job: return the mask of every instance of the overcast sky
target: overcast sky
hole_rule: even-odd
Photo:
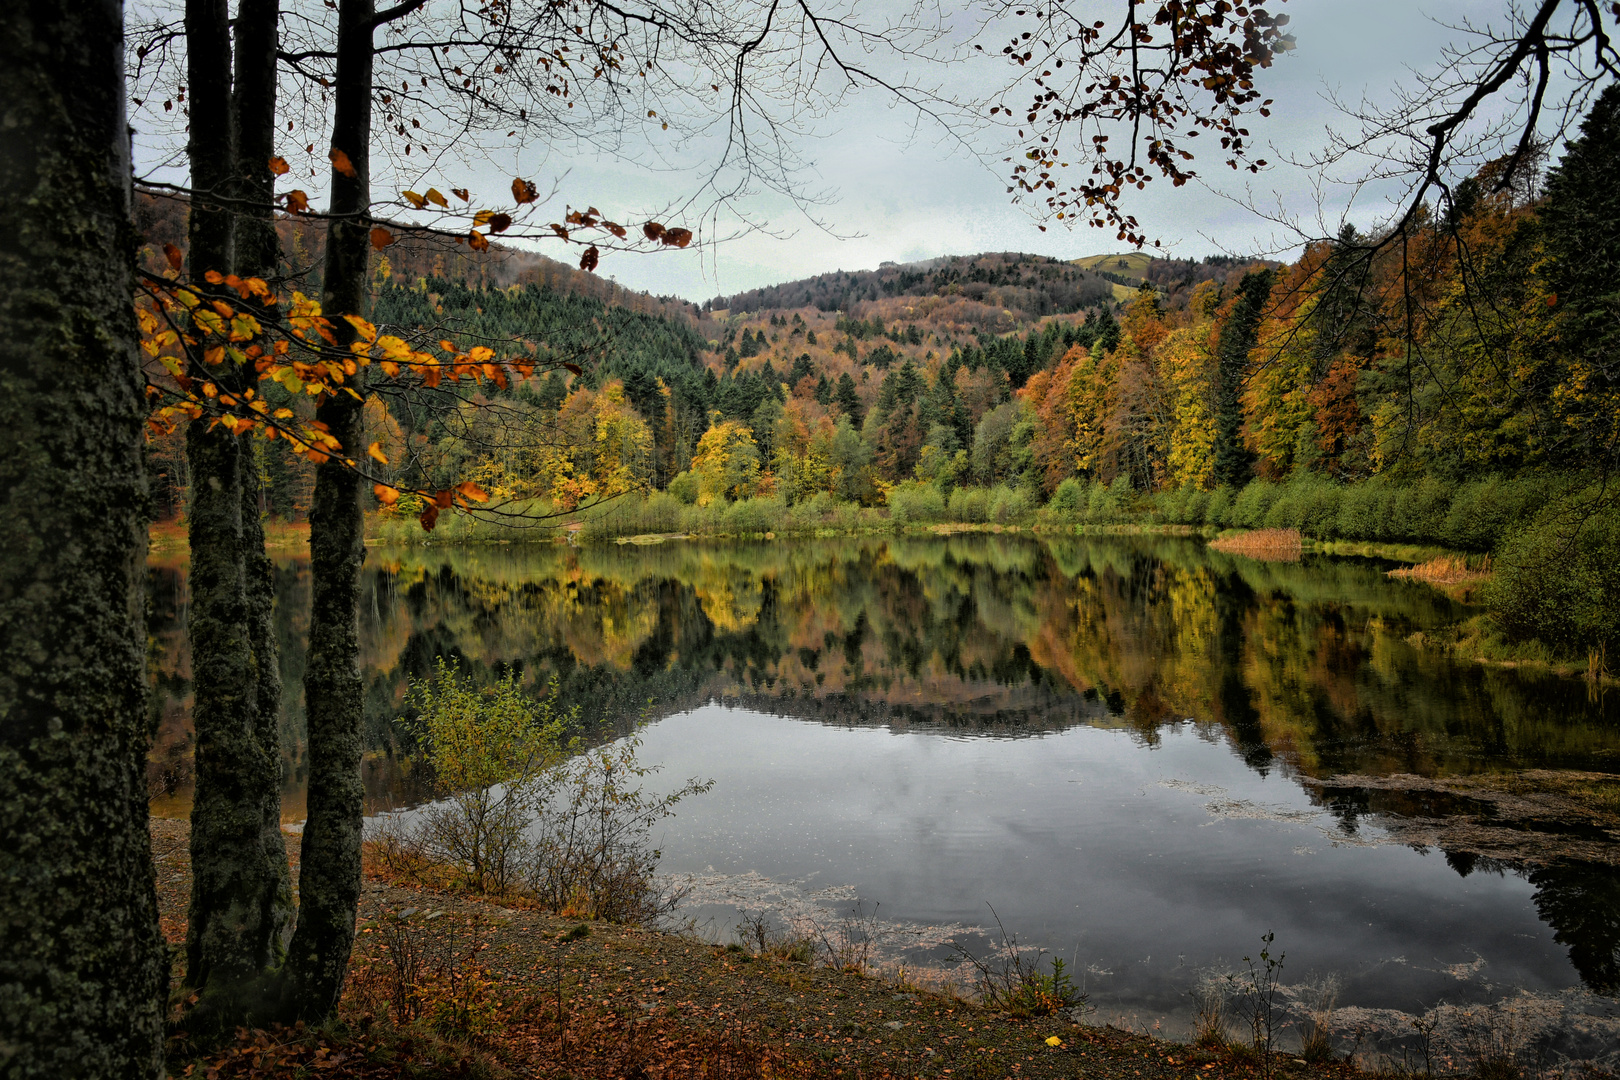
[[[642,254],[613,253],[604,259],[598,271],[628,287],[695,300],[835,270],[870,269],[887,260],[904,261],[1009,249],[1067,258],[1124,249],[1108,231],[1050,223],[1044,233],[1024,210],[1011,204],[1005,175],[967,153],[952,138],[878,92],[861,92],[828,116],[794,147],[815,167],[802,173],[803,190],[826,193],[814,210],[825,229],[780,196],[758,196],[741,203],[751,218],[770,225],[700,249]],[[1434,68],[1443,44],[1459,36],[1445,24],[1502,22],[1505,0],[1273,0],[1272,9],[1287,12],[1298,47],[1260,75],[1262,92],[1276,100],[1270,120],[1253,117],[1249,125],[1271,167],[1257,176],[1232,174],[1218,160],[1200,159],[1196,167],[1213,188],[1152,183],[1126,206],[1177,257],[1284,251],[1296,241],[1239,204],[1282,205],[1315,221],[1313,177],[1285,161],[1321,148],[1329,128],[1345,129],[1349,123],[1325,96],[1388,102],[1392,85]],[[480,193],[505,191],[513,175],[527,176],[558,193],[550,212],[560,218],[564,203],[595,206],[627,223],[690,193],[694,174],[643,169],[557,147],[499,151],[463,164],[445,163],[455,176],[419,178],[421,183],[472,187]],[[939,78],[963,98],[988,90],[1007,76],[997,59],[952,68]],[[1350,214],[1358,226],[1370,225],[1389,209],[1374,190]],[[137,159],[152,162],[164,156],[144,144],[164,141],[143,131],[136,135]],[[1334,230],[1345,192],[1329,189],[1325,229]],[[864,16],[882,12],[888,0],[840,0]],[[1119,0],[1089,0],[1101,17],[1117,18]],[[572,262],[578,251],[541,244],[539,250]],[[314,200],[319,178],[305,180]],[[167,154],[181,145],[170,133]],[[689,157],[702,159],[700,144]]]
[[[1043,234],[1030,216],[1010,203],[1005,179],[925,125],[913,134],[913,115],[867,93],[823,123],[824,136],[804,146],[833,195],[816,210],[839,236],[818,227],[780,199],[755,203],[785,238],[754,232],[699,253],[615,254],[600,269],[627,286],[696,300],[836,269],[871,269],[884,260],[907,261],[992,250],[1015,250],[1068,258],[1123,249],[1105,230],[1051,224]],[[1315,216],[1311,176],[1280,161],[1318,149],[1328,127],[1347,123],[1324,96],[1330,88],[1342,98],[1383,100],[1395,80],[1411,81],[1413,69],[1432,68],[1443,43],[1457,36],[1443,24],[1499,18],[1504,5],[1483,0],[1290,0],[1284,7],[1299,45],[1264,74],[1263,91],[1277,100],[1271,120],[1254,122],[1250,130],[1274,150],[1258,154],[1278,163],[1258,176],[1240,178],[1217,162],[1200,161],[1200,171],[1227,196],[1249,196],[1252,202],[1274,205],[1279,198],[1292,209]],[[1178,257],[1269,250],[1288,242],[1273,226],[1209,189],[1154,183],[1130,204],[1140,221]],[[578,160],[572,164],[563,191],[589,191],[598,186],[655,203],[660,180]],[[1373,196],[1351,215],[1360,225],[1370,224],[1388,205]]]

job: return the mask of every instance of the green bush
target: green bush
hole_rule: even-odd
[[[1047,503],[1045,509],[1049,517],[1063,521],[1078,521],[1084,512],[1087,499],[1087,490],[1080,480],[1074,477],[1067,477],[1060,483]]]
[[[1233,501],[1232,490],[1229,486],[1222,486],[1211,492],[1205,507],[1203,523],[1223,529],[1232,527],[1232,505]]]
[[[722,516],[719,531],[735,535],[754,534],[771,532],[784,525],[786,518],[786,507],[784,501],[776,497],[742,499],[729,505]]]
[[[989,521],[990,493],[987,489],[975,487],[969,488],[958,488],[952,492],[948,504],[948,516],[953,522],[968,523],[983,523]]]
[[[690,471],[683,471],[670,481],[667,488],[669,494],[675,497],[684,505],[692,505],[696,503],[699,493],[699,478]]]
[[[1033,509],[1031,497],[1022,489],[1001,484],[990,492],[988,518],[991,522],[1002,525],[1018,523],[1029,517]]]
[[[1494,576],[1485,593],[1497,624],[1512,640],[1535,639],[1567,655],[1591,655],[1601,664],[1604,655],[1620,646],[1620,510],[1610,507],[1591,514],[1591,505],[1580,500],[1560,500],[1559,504],[1507,539],[1497,553]]]
[[[1280,487],[1269,481],[1256,479],[1245,486],[1237,495],[1230,516],[1231,526],[1247,529],[1257,529],[1265,527],[1265,522],[1272,505],[1280,495]]]
[[[942,491],[935,485],[918,481],[908,481],[891,490],[888,497],[888,503],[893,521],[902,524],[923,523],[942,520],[946,515],[946,504]]]
[[[1526,528],[1539,510],[1566,488],[1567,484],[1550,477],[1511,480],[1492,477],[1462,485],[1455,493],[1438,538],[1445,546],[1472,551],[1490,551],[1495,549],[1510,535]]]

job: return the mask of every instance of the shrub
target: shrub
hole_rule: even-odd
[[[1608,506],[1593,514],[1591,506],[1578,500],[1563,501],[1504,542],[1495,559],[1495,576],[1484,592],[1496,622],[1511,639],[1536,639],[1564,654],[1586,654],[1594,670],[1604,668],[1608,651],[1620,646],[1620,511]]]
[[[1029,516],[1033,508],[1030,496],[1023,489],[1000,485],[991,491],[988,515],[991,522],[1004,525],[1022,521]]]
[[[948,515],[952,521],[964,523],[983,523],[989,521],[990,492],[983,488],[958,488],[951,493],[948,505]]]
[[[786,518],[786,505],[780,498],[772,497],[742,499],[730,505],[721,517],[721,531],[739,535],[756,534],[770,532],[784,525]]]
[[[699,480],[697,476],[689,471],[683,471],[671,480],[667,486],[668,493],[677,499],[684,505],[694,505],[699,493]]]
[[[1203,523],[1220,528],[1227,528],[1232,526],[1232,489],[1228,486],[1222,486],[1210,493],[1204,509]]]
[[[455,870],[464,885],[480,892],[504,893],[517,883],[527,829],[533,815],[532,786],[562,761],[567,749],[563,733],[574,716],[555,712],[556,686],[540,702],[528,697],[511,674],[488,688],[479,688],[456,664],[438,660],[434,678],[414,684],[406,701],[419,713],[414,723],[423,752],[433,771],[433,787],[440,800],[427,808],[420,838],[428,857]]]
[[[1074,477],[1067,477],[1060,483],[1047,503],[1045,509],[1048,516],[1063,521],[1078,521],[1085,509],[1088,496],[1086,489],[1080,480]]]
[[[909,481],[894,488],[889,492],[888,503],[893,520],[902,524],[922,523],[941,520],[945,517],[946,506],[943,494],[937,486],[919,481]]]
[[[1265,480],[1253,480],[1237,494],[1230,516],[1231,526],[1249,529],[1257,529],[1265,526],[1267,515],[1280,493],[1279,486]]]

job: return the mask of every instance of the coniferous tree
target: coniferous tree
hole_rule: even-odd
[[[1215,479],[1217,484],[1239,486],[1247,483],[1252,474],[1252,457],[1243,442],[1242,388],[1249,369],[1249,356],[1255,346],[1261,317],[1267,305],[1274,275],[1269,269],[1246,273],[1238,286],[1238,296],[1220,332],[1217,345]]]

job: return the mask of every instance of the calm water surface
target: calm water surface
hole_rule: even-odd
[[[1317,558],[1283,565],[1222,556],[1195,540],[1061,539],[976,536],[762,543],[371,549],[361,618],[368,729],[367,792],[373,812],[423,798],[396,724],[408,681],[449,655],[482,678],[517,669],[536,689],[555,676],[566,698],[621,729],[646,710],[644,761],[663,763],[668,780],[714,777],[712,793],[686,802],[664,831],[665,869],[697,878],[693,912],[726,927],[738,908],[879,906],[886,943],[912,963],[938,961],[947,937],[982,946],[993,908],[1010,932],[1079,963],[1095,1005],[1144,1020],[1185,1015],[1188,988],[1203,969],[1235,963],[1272,930],[1293,974],[1338,972],[1347,1004],[1408,1010],[1522,989],[1615,992],[1620,980],[1620,841],[1605,827],[1519,821],[1493,830],[1491,806],[1449,794],[1383,790],[1384,777],[1510,777],[1528,770],[1620,774],[1620,696],[1577,681],[1448,661],[1415,643],[1468,613],[1426,586],[1389,581],[1374,562]],[[189,766],[184,566],[154,564],[152,630],[158,736],[151,765],[158,812],[185,812]],[[278,565],[278,612],[286,687],[287,818],[301,819],[305,767],[299,682],[308,603],[307,564],[291,558]]]

